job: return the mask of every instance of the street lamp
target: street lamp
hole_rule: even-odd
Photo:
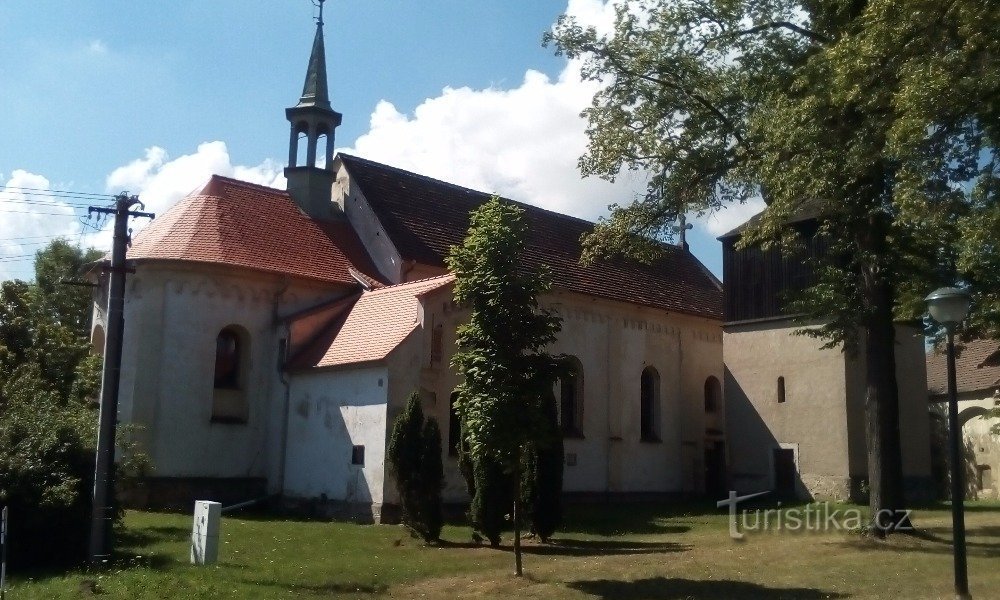
[[[951,478],[951,499],[953,526],[954,579],[957,598],[971,598],[968,585],[964,516],[964,487],[961,451],[962,447],[958,419],[957,392],[954,340],[954,332],[968,314],[970,306],[970,298],[967,292],[957,288],[948,287],[937,289],[925,298],[931,318],[945,328],[947,335],[947,351],[949,447]]]

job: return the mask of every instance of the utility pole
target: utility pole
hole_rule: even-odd
[[[129,210],[136,205],[145,208],[136,196],[123,192],[116,196],[114,208],[90,206],[87,212],[113,214],[115,218],[113,244],[110,269],[110,281],[107,312],[107,332],[105,343],[101,390],[98,442],[92,503],[92,514],[89,559],[92,566],[99,566],[110,558],[113,549],[112,530],[114,519],[114,462],[117,415],[124,323],[124,297],[126,273],[126,251],[130,242],[129,217],[154,218],[154,214]]]

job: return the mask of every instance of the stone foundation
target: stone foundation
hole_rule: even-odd
[[[222,503],[224,507],[252,500],[263,498],[267,495],[267,480],[263,478],[211,478],[189,477],[147,477],[131,485],[119,489],[118,494],[120,501],[126,508],[188,511],[192,510],[196,500],[208,500]]]

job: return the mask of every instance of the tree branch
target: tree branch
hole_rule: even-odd
[[[746,35],[750,35],[771,29],[786,29],[821,44],[828,44],[833,41],[830,37],[802,27],[788,21],[777,21],[762,24],[745,30],[736,31],[724,35],[734,37]]]

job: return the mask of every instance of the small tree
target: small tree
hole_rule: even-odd
[[[545,421],[537,398],[554,384],[554,359],[540,350],[555,340],[561,321],[556,315],[539,307],[538,296],[551,288],[546,269],[533,272],[524,268],[520,260],[525,244],[527,229],[523,209],[494,197],[471,214],[471,226],[462,245],[452,248],[447,260],[449,268],[456,276],[454,295],[456,301],[471,310],[470,322],[459,327],[457,334],[458,350],[451,360],[464,380],[458,387],[457,411],[462,422],[476,474],[476,495],[473,499],[473,514],[492,515],[495,507],[483,486],[493,465],[507,475],[512,485],[515,573],[522,576],[520,545],[520,466],[524,447],[539,438]],[[476,506],[482,506],[483,512],[478,514]]]
[[[404,410],[394,422],[388,450],[389,469],[395,480],[400,499],[403,523],[413,534],[429,542],[439,539],[442,524],[441,493],[443,482],[443,470],[439,427],[434,419],[428,419],[425,423],[419,395],[415,392],[410,395]]]

